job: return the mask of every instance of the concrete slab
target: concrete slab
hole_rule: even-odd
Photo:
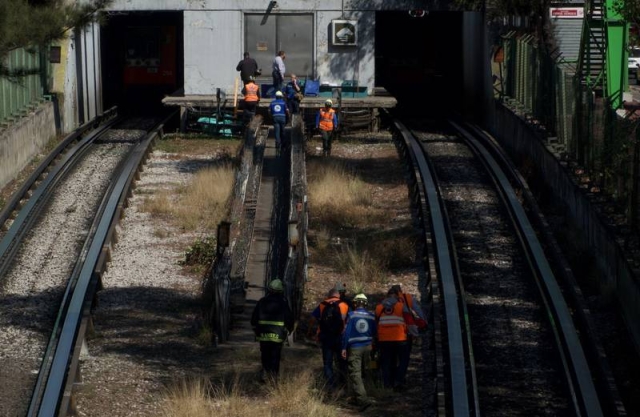
[[[263,166],[259,191],[257,200],[252,241],[245,272],[245,279],[248,285],[246,296],[246,302],[256,302],[266,294],[264,290],[267,267],[269,260],[269,247],[271,232],[271,221],[273,210],[273,196],[276,177],[278,173],[278,163],[275,146],[275,140],[271,138],[266,141],[263,160]]]

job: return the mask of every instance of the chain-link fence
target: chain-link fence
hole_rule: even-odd
[[[46,59],[41,48],[35,47],[29,49],[18,48],[11,51],[7,54],[2,64],[3,74],[0,78],[0,123],[9,121],[13,118],[20,117],[43,100],[49,74],[50,65]]]
[[[494,65],[494,76],[498,79],[500,98],[505,104],[539,130],[543,138],[554,145],[560,154],[574,170],[574,174],[578,175],[584,187],[594,192],[604,192],[612,197],[627,215],[627,220],[637,225],[640,220],[640,210],[638,202],[640,168],[638,164],[638,156],[640,144],[638,137],[638,119],[632,112],[618,111],[611,108],[609,101],[598,88],[588,87],[577,74],[575,64],[568,63],[538,47],[535,39],[529,35],[518,36],[514,31],[503,37],[502,44],[504,59]]]

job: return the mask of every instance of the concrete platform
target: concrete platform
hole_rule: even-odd
[[[218,103],[217,95],[184,95],[182,89],[162,99],[164,106],[180,107],[181,131],[185,133],[189,111],[199,109],[215,109],[219,106],[226,111],[241,112],[242,95],[235,97],[226,96]],[[335,110],[354,111],[368,111],[370,131],[376,132],[379,125],[379,109],[394,108],[397,104],[396,98],[389,95],[384,88],[376,88],[372,96],[353,98],[346,97],[339,100],[333,99]],[[301,109],[318,109],[323,106],[325,101],[329,97],[321,97],[305,96],[300,105]],[[269,98],[262,98],[259,103],[260,112],[265,113],[273,99]]]
[[[171,106],[185,108],[194,108],[198,107],[217,108],[218,102],[215,95],[171,95],[164,98],[161,102],[166,106]],[[397,100],[391,96],[369,96],[360,98],[342,98],[342,107],[347,108],[394,108],[397,104]],[[310,97],[306,96],[300,104],[302,108],[309,107],[313,107],[320,108],[328,97]],[[228,97],[220,102],[220,106],[226,109],[232,109],[239,106],[242,96],[238,96],[237,101],[234,106],[234,99]],[[259,108],[268,108],[273,99],[269,98],[262,98],[259,103]]]

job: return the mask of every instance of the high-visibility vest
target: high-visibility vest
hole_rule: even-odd
[[[326,111],[324,107],[319,110],[320,113],[319,128],[325,131],[331,131],[334,129],[333,120],[335,112],[331,107]]]
[[[245,89],[246,93],[244,97],[245,102],[257,102],[259,99],[258,94],[259,86],[254,83],[249,83],[245,85]]]
[[[285,323],[284,321],[262,320],[258,320],[258,334],[256,337],[256,341],[263,341],[283,343],[286,338],[286,334]]]
[[[406,324],[402,315],[403,305],[401,302],[397,302],[394,306],[391,314],[384,313],[384,308],[382,304],[379,304],[376,308],[376,312],[375,314],[378,321],[378,339],[380,342],[395,341],[407,341]]]

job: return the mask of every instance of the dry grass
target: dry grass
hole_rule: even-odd
[[[309,194],[312,208],[319,222],[340,227],[359,227],[383,221],[388,217],[387,213],[374,205],[371,187],[367,184],[343,163],[328,159],[309,161],[307,166]]]
[[[227,215],[227,203],[231,194],[234,180],[234,170],[232,164],[224,164],[217,167],[205,169],[196,173],[193,179],[187,186],[178,188],[176,192],[169,190],[162,190],[153,195],[146,198],[143,204],[143,210],[153,215],[172,218],[181,229],[191,231],[199,228],[204,229],[214,230],[218,223]],[[177,194],[177,198],[171,196]]]
[[[335,405],[326,402],[324,391],[316,387],[316,380],[313,374],[308,369],[291,374],[283,373],[280,384],[269,382],[262,387],[258,387],[251,381],[237,373],[228,380],[214,384],[202,379],[197,379],[181,382],[168,389],[165,398],[164,416],[170,417],[208,417],[212,415],[233,417],[256,416],[294,416],[333,417],[339,415]]]
[[[385,277],[383,269],[384,266],[379,259],[372,257],[369,251],[360,249],[353,245],[348,245],[346,250],[336,251],[336,264],[338,271],[348,276],[352,282],[358,283],[375,282],[382,282]]]

